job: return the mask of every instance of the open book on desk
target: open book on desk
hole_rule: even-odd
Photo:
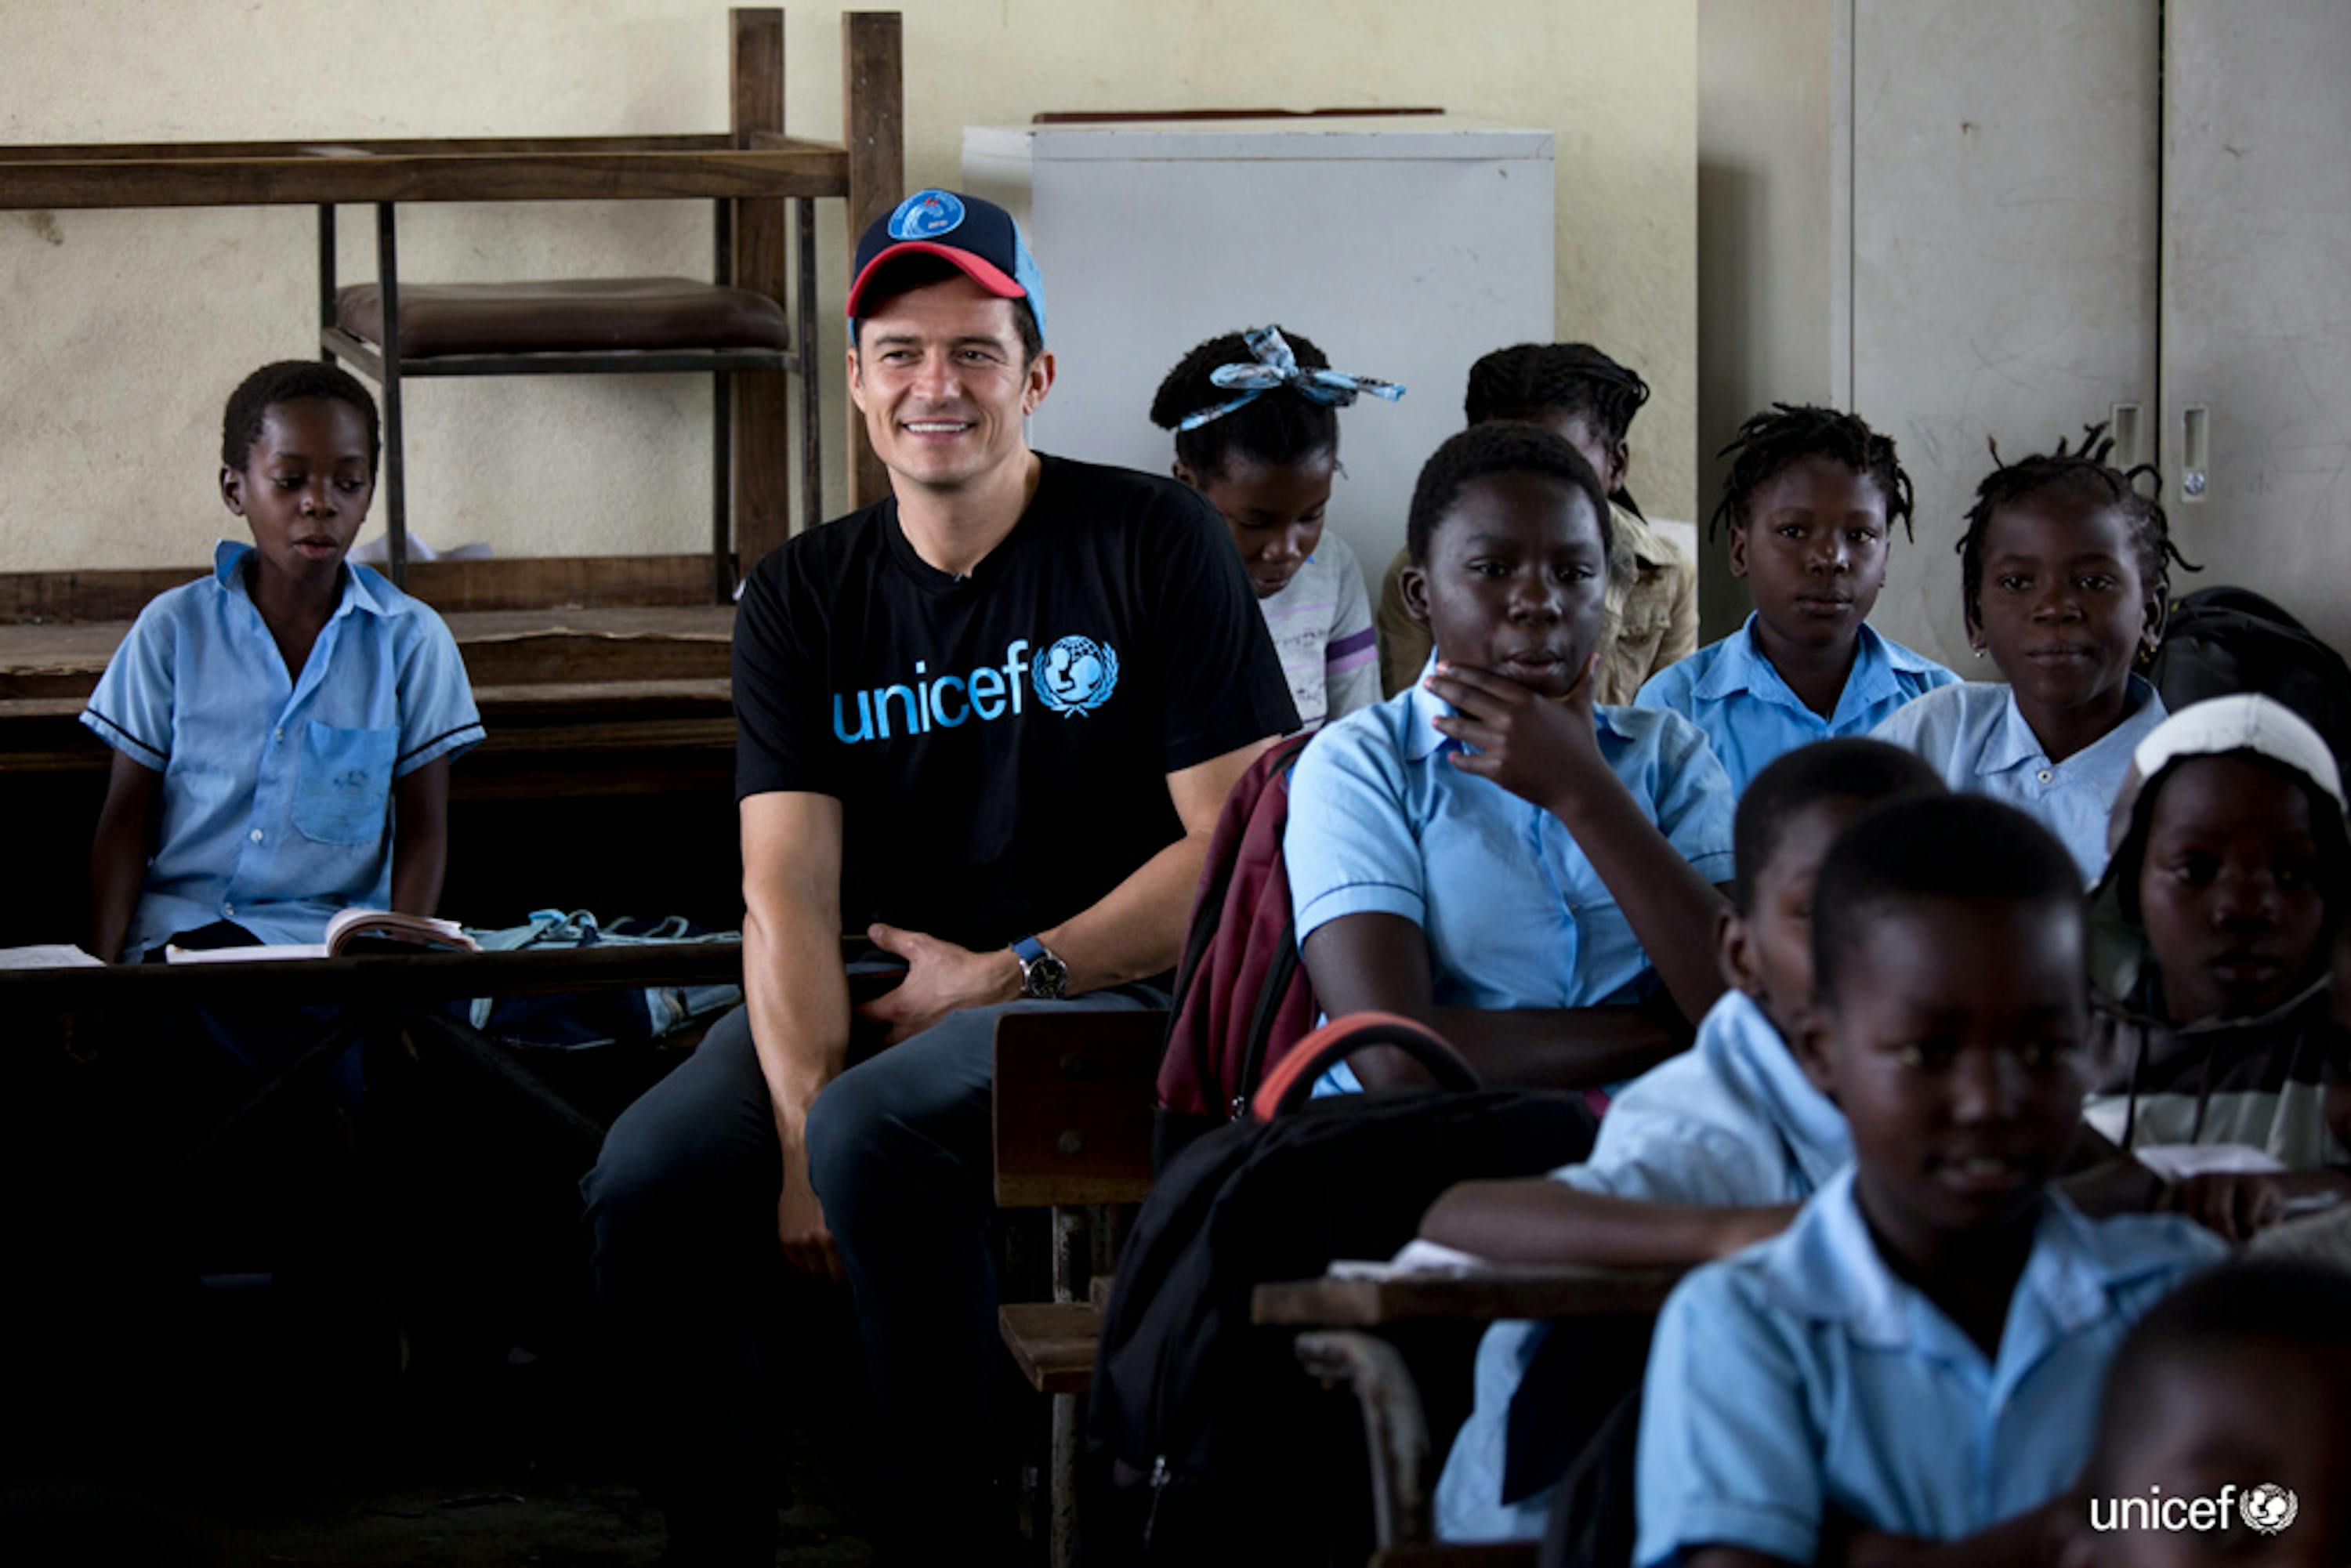
[[[328,922],[323,943],[250,946],[205,949],[167,948],[167,958],[172,963],[241,962],[330,957],[373,951],[479,951],[478,945],[455,922],[386,910],[352,907],[340,911]]]

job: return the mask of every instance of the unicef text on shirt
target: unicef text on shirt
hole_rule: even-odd
[[[1119,665],[1114,647],[1088,637],[1072,635],[1057,639],[1033,666],[1024,658],[1031,644],[1026,638],[1008,643],[1001,665],[981,664],[966,674],[945,674],[928,679],[926,661],[915,661],[912,684],[895,684],[832,695],[832,723],[837,738],[846,744],[926,734],[935,728],[955,728],[974,718],[983,722],[1023,713],[1024,671],[1032,676],[1035,692],[1046,708],[1065,717],[1081,717],[1104,705],[1116,688]],[[853,733],[847,716],[849,702],[853,699],[858,716]]]

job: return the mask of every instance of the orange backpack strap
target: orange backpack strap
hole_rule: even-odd
[[[1265,1077],[1251,1103],[1254,1119],[1266,1123],[1310,1097],[1312,1083],[1332,1066],[1359,1050],[1381,1045],[1402,1049],[1432,1071],[1439,1090],[1468,1091],[1481,1087],[1476,1072],[1440,1035],[1425,1025],[1396,1014],[1364,1010],[1332,1019],[1299,1041]]]

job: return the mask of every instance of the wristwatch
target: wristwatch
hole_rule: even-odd
[[[1010,947],[1021,967],[1023,996],[1036,999],[1063,999],[1067,995],[1068,966],[1032,935],[1014,942]]]

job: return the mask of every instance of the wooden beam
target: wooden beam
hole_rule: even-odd
[[[736,145],[724,132],[681,135],[600,136],[545,138],[319,139],[304,141],[117,142],[0,145],[0,170],[10,163],[267,159],[334,155],[574,153],[720,151]]]
[[[789,380],[781,374],[740,374],[730,379],[733,520],[737,570],[744,574],[789,537]],[[731,132],[738,148],[751,149],[758,138],[783,136],[786,112],[784,11],[774,7],[737,7],[730,12]],[[788,208],[779,196],[734,202],[732,224],[732,270],[734,286],[768,297],[789,311]],[[808,344],[797,344],[804,367],[814,370]]]
[[[844,193],[850,160],[841,148],[789,142],[785,149],[483,154],[444,152],[349,156],[298,152],[283,156],[0,161],[0,210],[170,207],[173,206],[700,198],[828,197]]]
[[[903,34],[901,16],[894,12],[847,12],[843,14],[844,143],[847,156],[846,239],[852,276],[856,246],[866,226],[893,209],[904,194],[903,111]],[[853,508],[880,501],[891,494],[889,476],[867,440],[862,413],[846,399],[848,411],[849,504]]]

